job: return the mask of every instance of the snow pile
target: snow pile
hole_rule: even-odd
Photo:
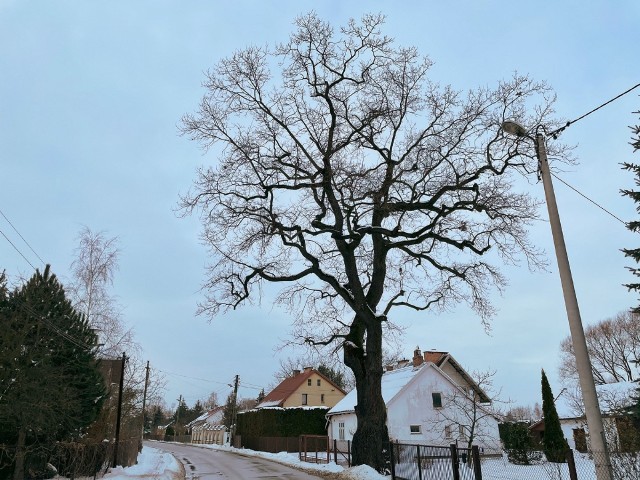
[[[366,465],[361,465],[359,466],[350,468],[344,471],[340,478],[346,480],[388,480],[389,478],[382,475],[378,473],[372,468]]]
[[[138,457],[138,464],[126,468],[120,467],[113,468],[102,478],[112,480],[121,480],[141,478],[151,478],[161,480],[176,480],[183,479],[184,475],[182,467],[176,459],[171,454],[145,445]]]

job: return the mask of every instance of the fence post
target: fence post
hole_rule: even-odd
[[[420,445],[416,445],[417,451],[417,455],[416,460],[417,458],[418,474],[419,480],[422,480],[422,464],[420,452]]]
[[[453,480],[460,480],[460,476],[458,459],[457,448],[455,444],[450,444],[451,458],[452,462]]]
[[[338,465],[337,448],[337,441],[334,437],[333,441],[333,445],[334,461],[335,464]]]
[[[390,450],[391,472],[391,476],[392,480],[395,480],[395,458],[394,445],[392,441],[390,441],[389,444]]]
[[[482,480],[481,462],[479,448],[477,445],[472,445],[472,457],[475,479],[476,480]],[[576,479],[571,479],[574,480]]]
[[[347,456],[348,466],[350,469],[351,465],[351,455],[350,440],[348,440],[347,443]]]
[[[569,448],[566,452],[566,458],[568,466],[570,480],[578,480],[577,473],[573,451],[573,450]]]

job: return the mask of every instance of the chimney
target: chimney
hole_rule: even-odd
[[[298,369],[294,370],[293,369],[292,376],[294,376],[294,377],[300,374],[301,373],[300,370],[296,370]]]
[[[417,367],[424,363],[424,360],[420,349],[418,345],[414,351],[413,362],[413,367]]]
[[[313,367],[309,366],[305,366],[307,367],[304,367],[304,371],[306,372],[312,370]]]
[[[393,371],[394,367],[393,365],[387,365],[385,369],[386,369],[387,372],[392,371]]]

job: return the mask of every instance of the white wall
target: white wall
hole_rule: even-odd
[[[456,409],[452,409],[451,405],[447,406],[447,400],[457,389],[447,380],[434,370],[425,366],[412,381],[405,388],[403,392],[387,404],[388,416],[387,423],[391,440],[403,443],[415,443],[446,446],[457,441],[462,444],[466,444],[466,440],[460,436],[457,426],[452,427],[451,438],[445,438],[445,425],[452,422],[443,417],[442,412],[449,418],[458,417],[459,423],[466,423]],[[476,428],[484,435],[476,437],[474,444],[484,448],[499,448],[500,444],[497,419],[489,416],[481,420]],[[338,426],[340,422],[345,422],[345,440],[352,440],[357,424],[355,413],[331,416],[328,435],[332,439],[339,439]],[[432,392],[438,392],[442,394],[443,410],[434,410],[432,400]],[[410,425],[420,425],[420,433],[411,433]],[[472,400],[467,400],[468,406],[472,408]]]

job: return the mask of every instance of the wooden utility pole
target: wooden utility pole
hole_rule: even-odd
[[[234,438],[236,430],[237,412],[237,395],[239,383],[239,375],[236,375],[234,385],[233,401],[232,416],[232,422],[230,430],[230,446],[234,446]]]
[[[149,380],[150,374],[150,370],[149,361],[147,361],[145,382],[143,395],[142,414],[142,438],[144,438],[145,419],[146,411],[146,402]]]
[[[112,466],[115,468],[117,465],[118,450],[120,439],[120,432],[122,409],[123,395],[124,379],[126,359],[126,355],[123,351],[121,366],[121,369],[119,386],[118,403],[116,424],[115,441],[114,449]]]
[[[176,413],[176,420],[174,428],[174,441],[177,441],[175,437],[178,435],[178,426],[179,420],[180,408],[182,404],[182,395],[180,395],[178,399],[178,405]]]

